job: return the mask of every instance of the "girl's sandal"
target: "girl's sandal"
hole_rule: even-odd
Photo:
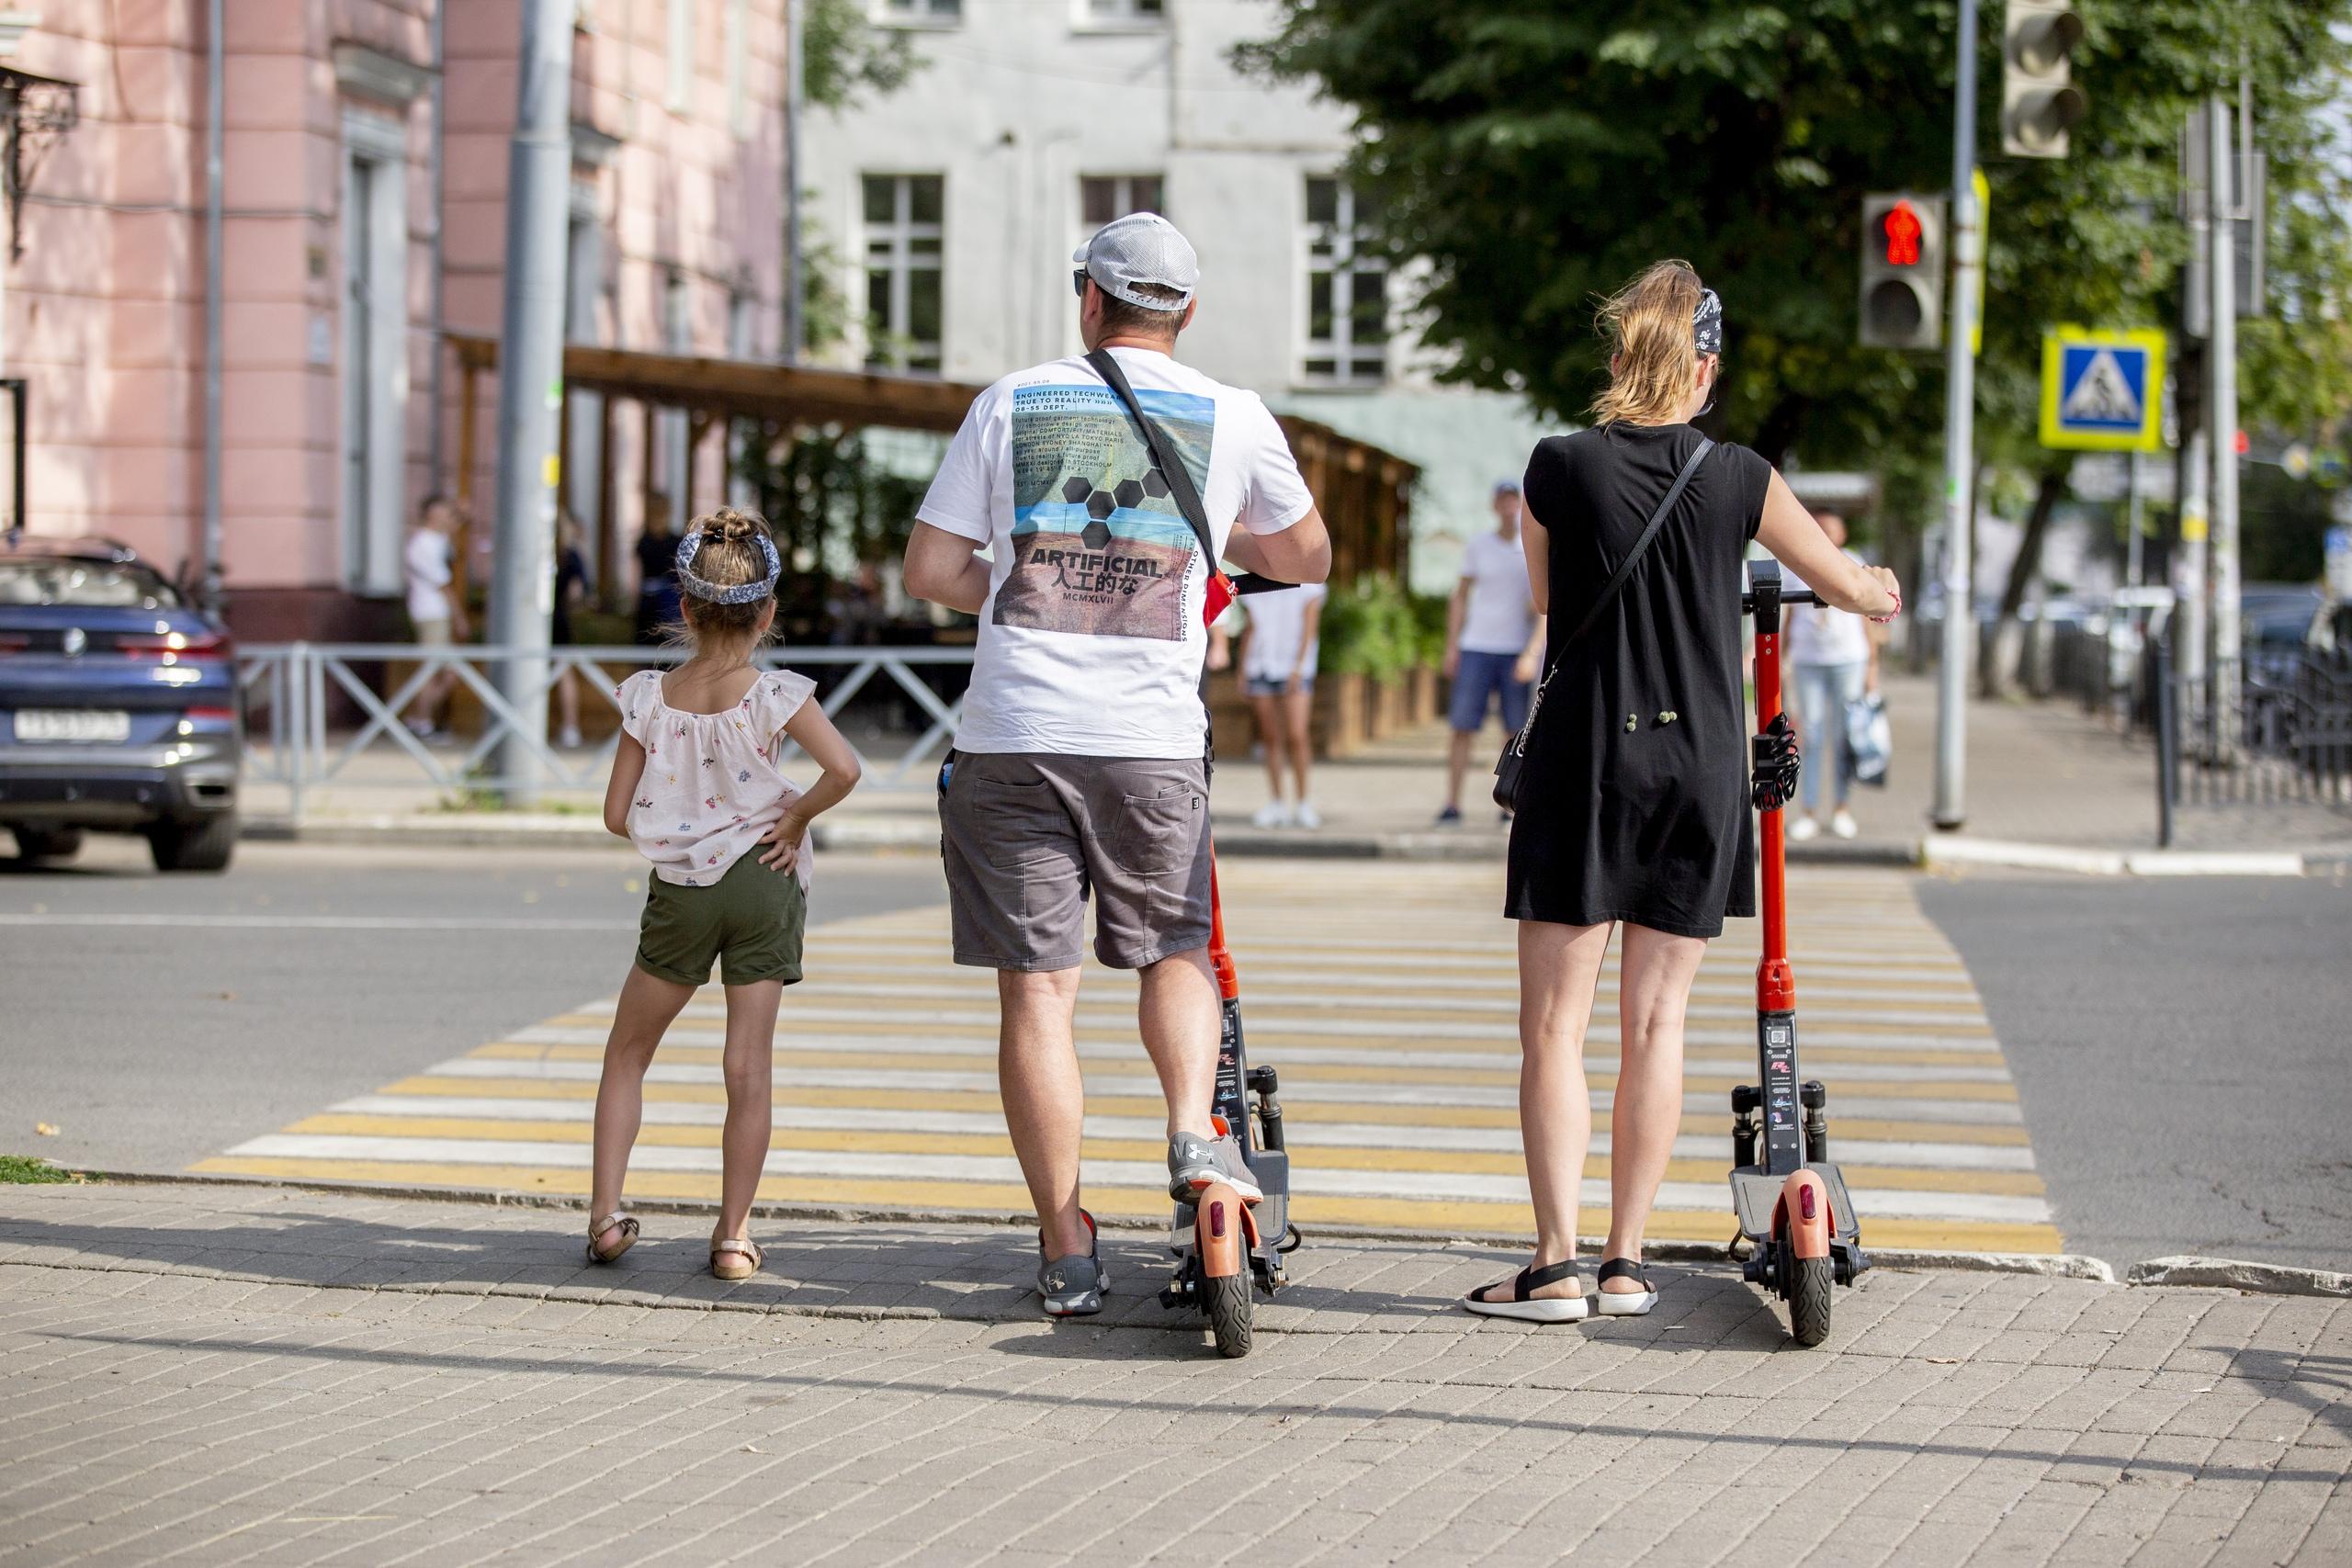
[[[760,1269],[763,1258],[763,1250],[754,1243],[746,1239],[728,1238],[712,1243],[709,1271],[720,1280],[736,1281],[749,1279]]]
[[[1578,1321],[1588,1316],[1589,1297],[1578,1280],[1578,1294],[1563,1297],[1535,1298],[1533,1292],[1577,1277],[1577,1260],[1571,1258],[1550,1265],[1522,1269],[1510,1282],[1510,1300],[1489,1300],[1485,1292],[1499,1287],[1487,1286],[1463,1298],[1464,1306],[1473,1314],[1543,1324]]]
[[[614,1263],[633,1245],[639,1232],[639,1222],[633,1217],[616,1213],[590,1223],[586,1252],[588,1263],[601,1265]],[[622,1239],[608,1251],[600,1250],[598,1242],[617,1228]]]
[[[1599,1315],[1645,1315],[1656,1306],[1659,1298],[1638,1261],[1631,1258],[1620,1258],[1604,1260],[1597,1274],[1596,1286],[1616,1278],[1630,1278],[1638,1281],[1642,1288],[1639,1292],[1613,1292],[1597,1289],[1595,1292],[1595,1309]]]

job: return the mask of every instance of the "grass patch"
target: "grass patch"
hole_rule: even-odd
[[[76,1174],[36,1156],[6,1154],[0,1154],[0,1184],[36,1184],[77,1182],[85,1179]]]

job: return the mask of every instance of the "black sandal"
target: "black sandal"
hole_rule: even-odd
[[[1577,1259],[1570,1258],[1554,1264],[1523,1269],[1510,1280],[1511,1295],[1509,1301],[1485,1299],[1483,1292],[1494,1287],[1485,1286],[1463,1298],[1464,1306],[1474,1314],[1535,1323],[1576,1322],[1588,1316],[1590,1293],[1583,1289],[1580,1278],[1578,1294],[1567,1297],[1534,1298],[1533,1292],[1577,1276]]]
[[[1596,1278],[1595,1309],[1599,1315],[1645,1315],[1657,1305],[1659,1296],[1636,1259],[1619,1258],[1604,1260]],[[1609,1292],[1597,1287],[1617,1278],[1630,1278],[1639,1281],[1643,1289],[1635,1292]]]

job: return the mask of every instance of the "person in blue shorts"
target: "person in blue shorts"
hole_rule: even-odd
[[[1445,802],[1436,819],[1441,826],[1461,823],[1461,793],[1474,738],[1498,702],[1504,728],[1514,733],[1522,726],[1544,641],[1544,617],[1536,611],[1520,533],[1522,504],[1519,480],[1498,480],[1492,494],[1498,529],[1472,539],[1465,547],[1461,576],[1450,603],[1443,671],[1450,683],[1449,723],[1452,729]]]

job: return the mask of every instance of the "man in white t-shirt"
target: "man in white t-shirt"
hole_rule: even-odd
[[[1204,709],[1199,689],[1209,637],[1203,619],[1211,568],[1136,422],[1102,377],[1075,355],[1006,376],[977,399],[945,455],[907,547],[903,579],[910,593],[979,617],[975,661],[941,800],[956,962],[999,970],[1001,1089],[1010,1133],[1040,1218],[1040,1296],[1049,1316],[1100,1311],[1102,1273],[1078,1186],[1083,1095],[1072,1034],[1088,895],[1096,900],[1096,954],[1107,966],[1140,970],[1139,1025],[1168,1102],[1170,1192],[1184,1200],[1216,1179],[1255,1195],[1232,1140],[1216,1136],[1210,1114],[1220,1025],[1218,991],[1204,953],[1210,932]],[[1082,341],[1110,354],[1202,495],[1216,551],[1243,569],[1291,582],[1322,581],[1330,568],[1329,536],[1277,423],[1256,395],[1222,385],[1172,359],[1176,337],[1192,318],[1199,269],[1191,245],[1164,218],[1138,213],[1106,225],[1074,256]]]
[[[447,498],[435,492],[423,501],[402,551],[406,607],[418,647],[439,652],[469,635],[463,601],[452,592],[455,536],[460,522],[458,511]],[[441,669],[428,677],[411,705],[407,725],[419,738],[435,737],[435,714],[457,679],[454,670]]]
[[[1446,800],[1436,820],[1443,826],[1462,821],[1460,799],[1473,739],[1498,702],[1504,728],[1513,733],[1524,723],[1531,689],[1543,652],[1545,618],[1536,612],[1520,529],[1522,506],[1520,482],[1508,479],[1498,481],[1492,493],[1498,529],[1468,541],[1460,578],[1450,603],[1443,671],[1449,682],[1449,724],[1452,728]]]
[[[1820,605],[1798,605],[1786,608],[1783,656],[1790,671],[1800,743],[1804,750],[1801,807],[1788,826],[1790,839],[1803,842],[1817,836],[1822,777],[1833,779],[1834,801],[1830,829],[1839,838],[1853,839],[1860,829],[1849,806],[1852,771],[1844,764],[1848,710],[1878,687],[1880,652],[1885,631],[1862,616]],[[1833,543],[1843,549],[1849,534],[1841,515],[1824,510],[1815,517]],[[1789,586],[1804,587],[1792,575]]]

